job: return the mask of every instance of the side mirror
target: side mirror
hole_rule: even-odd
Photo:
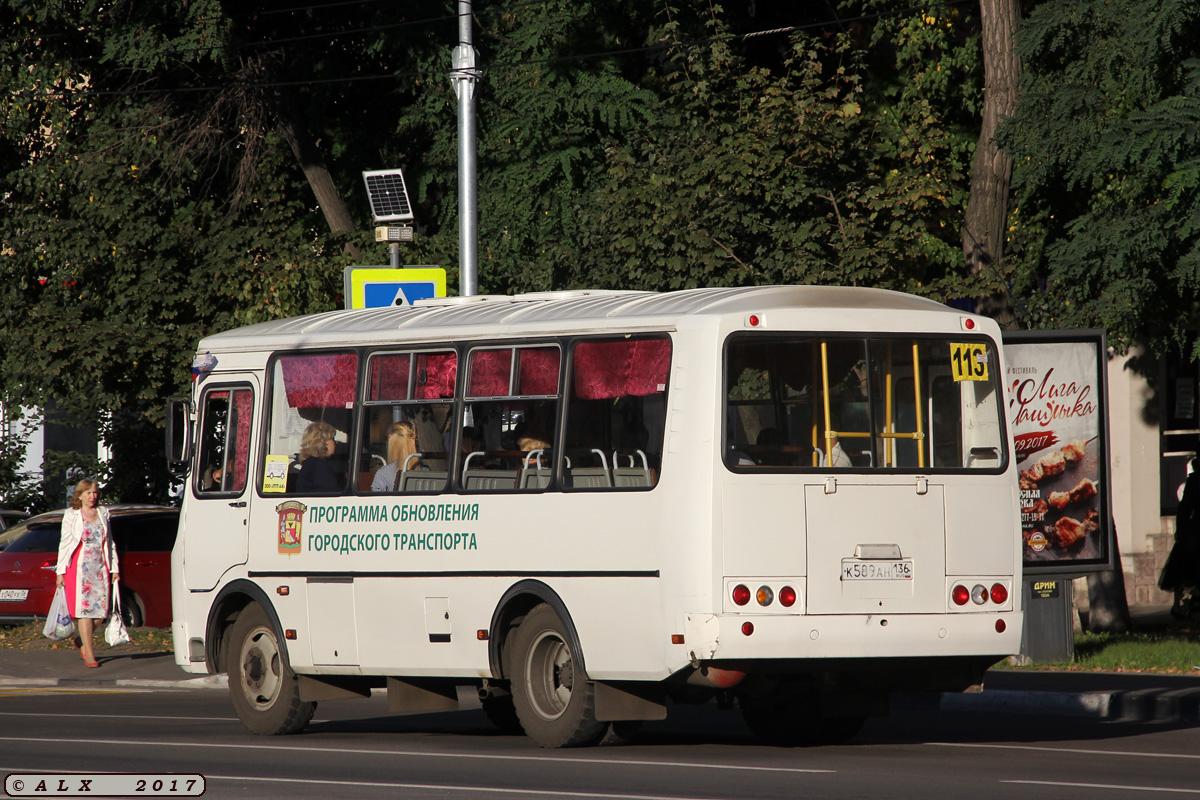
[[[174,396],[169,398],[166,422],[166,456],[169,470],[176,476],[186,475],[192,456],[192,404],[188,396]]]

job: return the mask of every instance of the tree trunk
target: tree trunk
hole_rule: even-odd
[[[1114,569],[1106,572],[1089,574],[1087,578],[1089,601],[1088,628],[1093,633],[1124,633],[1130,629],[1131,619],[1125,588],[1123,573],[1114,524],[1113,544]]]
[[[998,122],[1015,112],[1020,78],[1020,63],[1015,52],[1015,29],[1020,17],[1019,0],[980,0],[985,81],[981,131],[972,165],[970,193],[963,226],[963,252],[968,269],[973,276],[991,271],[1003,259],[1012,159],[995,144],[994,137]],[[1011,301],[1006,291],[999,290],[986,297],[979,298],[979,312],[995,317],[1003,325],[1011,323],[1013,316]]]
[[[282,89],[272,97],[280,130],[287,141],[311,188],[331,231],[335,233],[353,233],[356,227],[343,199],[333,181],[323,156],[302,117],[293,97]],[[361,252],[357,246],[348,242],[344,249],[356,260],[361,260]]]

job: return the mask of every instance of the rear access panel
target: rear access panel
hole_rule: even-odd
[[[942,486],[924,482],[904,485],[858,485],[840,482],[805,486],[805,510],[808,548],[807,611],[811,614],[916,613],[944,613],[948,607],[945,591],[945,517]]]

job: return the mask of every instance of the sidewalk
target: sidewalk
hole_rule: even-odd
[[[1113,721],[1200,722],[1200,669],[1188,675],[1123,672],[1086,672],[992,669],[987,675],[983,692],[972,694],[902,694],[893,698],[892,709],[937,709],[947,711],[993,711],[1034,715],[1074,716]],[[226,675],[193,675],[176,666],[172,653],[123,652],[120,647],[112,651],[98,649],[99,669],[87,669],[75,650],[0,650],[0,687],[131,687],[177,689],[227,689]],[[1132,609],[1135,629],[1150,630],[1169,624],[1167,609]]]
[[[71,686],[113,686],[159,688],[226,688],[225,675],[208,676],[188,674],[175,664],[173,654],[169,652],[138,652],[98,647],[97,652],[98,668],[86,668],[76,649],[42,650],[0,650],[0,687]]]

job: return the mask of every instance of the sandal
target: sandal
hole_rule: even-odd
[[[87,668],[97,668],[99,665],[94,657],[90,660],[81,651],[80,654]]]

